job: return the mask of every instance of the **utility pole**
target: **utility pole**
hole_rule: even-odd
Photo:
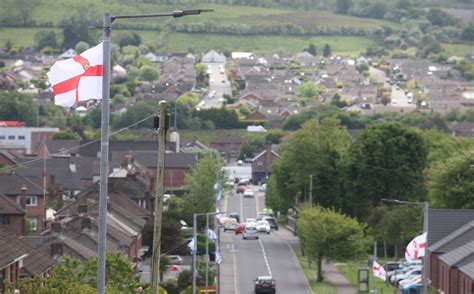
[[[374,241],[373,254],[373,256],[372,269],[377,258],[377,241]],[[373,277],[373,293],[377,293],[376,278],[374,274]]]
[[[423,209],[424,215],[424,232],[426,233],[426,237],[425,254],[423,258],[423,292],[424,294],[428,294],[428,286],[429,274],[428,276],[429,271],[428,270],[429,266],[428,249],[429,243],[428,226],[429,217],[428,219],[429,208],[429,204],[427,200],[422,204],[424,205]]]
[[[108,183],[108,168],[109,146],[109,111],[110,89],[110,75],[111,71],[110,66],[110,58],[111,54],[110,50],[111,30],[112,17],[109,13],[105,13],[103,17],[103,65],[102,88],[102,102],[101,125],[101,146],[100,169],[99,200],[99,223],[98,246],[98,270],[97,293],[101,294],[105,294],[105,276],[106,254],[107,205]]]
[[[152,275],[151,279],[152,283],[152,293],[158,293],[158,286],[160,278],[159,268],[160,264],[161,231],[163,207],[164,181],[164,163],[165,159],[166,137],[168,126],[167,104],[164,100],[159,102],[160,110],[159,129],[158,133],[159,137],[158,146],[158,158],[156,176],[156,192],[154,220],[154,235],[153,242],[152,265]]]
[[[313,194],[312,196],[313,188],[313,175],[310,175],[309,192],[309,201],[311,208],[313,205]]]
[[[209,239],[208,233],[209,227],[209,214],[206,214],[206,233],[205,231],[206,237],[206,242],[205,251],[206,249],[205,256],[206,265],[205,270],[205,282],[206,292],[207,294],[208,286],[208,275],[210,258],[209,257],[209,243],[208,245]]]
[[[193,263],[192,270],[192,294],[196,294],[196,261],[197,241],[197,215],[195,212],[193,215],[193,240],[192,259],[192,265]]]

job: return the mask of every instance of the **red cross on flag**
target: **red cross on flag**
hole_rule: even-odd
[[[372,267],[373,271],[373,276],[382,279],[384,282],[386,279],[386,272],[384,268],[374,260],[373,263]]]
[[[406,260],[409,261],[417,259],[424,256],[425,254],[425,250],[427,239],[427,234],[426,232],[414,238],[408,245],[406,249],[405,256]]]
[[[69,59],[56,62],[47,74],[49,81],[52,86],[55,99],[55,104],[66,107],[70,107],[76,104],[80,101],[85,101],[91,99],[102,99],[103,50],[102,42],[98,45],[89,49],[81,54]]]

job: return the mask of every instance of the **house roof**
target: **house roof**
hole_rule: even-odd
[[[7,229],[0,226],[0,246],[0,250],[2,250],[2,255],[9,256],[13,257],[15,255],[13,251],[7,252],[4,251],[9,247],[1,243],[3,242],[11,244],[15,248],[15,252],[19,252],[21,255],[26,254],[28,255],[23,260],[23,270],[30,276],[35,276],[33,275],[44,273],[54,266],[57,263],[54,259],[32,246],[24,240],[18,237],[11,231]],[[0,268],[2,268],[2,259],[0,256]]]
[[[254,157],[252,160],[253,161],[257,160],[257,159],[265,154],[266,154],[267,150],[266,149],[264,150]],[[279,156],[278,153],[277,153],[273,150],[271,150],[271,153],[278,157]]]
[[[224,134],[214,139],[209,143],[214,144],[218,144],[235,143],[239,144],[244,142],[244,141],[240,136],[236,135],[228,134]]]
[[[0,256],[0,269],[4,268],[13,262],[17,259],[22,259],[26,258],[25,253],[22,249],[16,246],[16,239],[18,239],[13,232],[4,227],[0,226],[0,249],[2,253]]]
[[[143,166],[150,168],[156,168],[157,164],[157,158],[158,154],[157,151],[131,151],[129,152],[115,152],[112,156],[112,164],[115,166],[120,166],[120,164],[127,155],[133,156],[134,160]],[[190,168],[194,167],[197,163],[197,155],[189,153],[166,153],[165,158],[165,168]]]
[[[25,214],[25,212],[18,204],[11,200],[7,196],[3,195],[0,194],[0,215],[21,215]]]
[[[470,279],[474,279],[474,261],[472,261],[468,263],[457,268],[460,270],[460,271],[467,275]]]
[[[25,184],[28,190],[27,193],[31,195],[43,195],[43,190],[40,184],[40,179],[33,177],[23,176],[16,174],[0,174],[0,194],[9,195],[21,195],[21,187]]]
[[[464,265],[465,265],[471,262],[474,262],[474,240],[461,246],[455,249],[440,256],[439,259],[446,263],[450,267],[454,266],[458,267]]]
[[[460,227],[437,242],[432,245],[428,248],[430,252],[448,252],[465,244],[469,242],[474,241],[474,220],[473,220]]]
[[[429,209],[429,225],[428,244],[434,244],[452,232],[471,221],[474,220],[474,210],[462,209]]]

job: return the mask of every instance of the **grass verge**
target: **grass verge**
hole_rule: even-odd
[[[338,264],[336,262],[336,266],[339,272],[344,275],[355,289],[358,289],[358,268],[368,268],[367,261],[360,261],[358,262],[350,262]],[[390,293],[396,293],[394,288],[377,278],[376,286],[377,284],[377,293],[385,294]],[[373,280],[372,271],[369,269],[369,289],[372,290],[373,288]]]
[[[300,252],[295,252],[298,259],[300,265],[305,275],[308,280],[313,293],[322,294],[336,294],[336,289],[332,285],[325,281],[321,282],[317,282],[316,277],[317,273],[316,272],[316,264],[313,262],[310,267],[306,258],[302,256]]]

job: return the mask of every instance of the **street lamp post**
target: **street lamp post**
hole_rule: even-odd
[[[207,292],[208,280],[208,265],[209,261],[208,252],[208,234],[207,230],[209,225],[209,216],[212,215],[216,215],[221,214],[226,212],[214,212],[212,213],[194,213],[193,216],[193,238],[194,244],[193,242],[192,261],[193,264],[192,269],[192,293],[195,294],[197,289],[196,284],[196,262],[197,240],[197,216],[206,216],[206,233],[205,231],[206,237],[206,277],[205,275],[206,281],[205,280],[206,286],[206,290]]]
[[[428,244],[429,246],[428,239],[429,235],[428,230],[428,224],[429,220],[428,216],[429,210],[429,203],[426,201],[422,203],[418,202],[406,201],[391,199],[380,199],[383,201],[393,203],[413,205],[419,205],[423,204],[423,214],[424,218],[423,225],[423,230],[425,234],[426,232],[426,238],[425,253],[423,259],[423,292],[424,294],[428,294],[428,275],[429,263],[428,256]]]
[[[109,13],[104,13],[103,18],[103,64],[102,87],[102,103],[101,126],[100,184],[99,211],[98,262],[98,266],[97,293],[104,294],[105,290],[106,237],[107,217],[108,160],[109,146],[109,116],[110,84],[111,68],[110,70],[111,49],[110,45],[111,37],[111,25],[116,19],[137,18],[162,17],[168,17],[170,16],[175,18],[190,15],[196,15],[205,12],[210,12],[214,10],[210,9],[193,9],[191,10],[178,10],[166,13],[145,14],[123,15],[112,15]],[[153,292],[157,293],[157,290]]]

